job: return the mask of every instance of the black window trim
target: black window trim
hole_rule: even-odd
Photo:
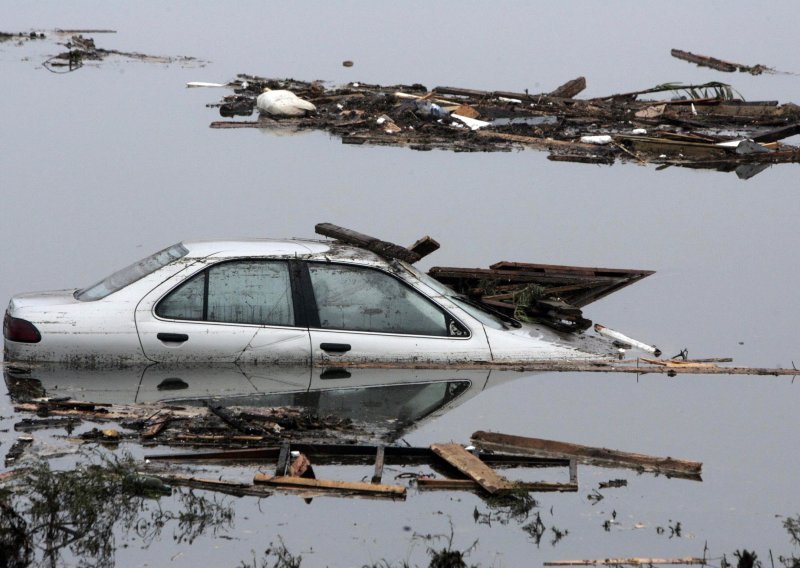
[[[223,259],[206,265],[200,270],[190,275],[164,293],[154,303],[151,311],[154,318],[160,321],[171,322],[209,324],[213,325],[244,326],[259,328],[275,327],[280,328],[295,328],[308,329],[306,310],[302,300],[303,295],[301,291],[302,284],[297,273],[297,261],[285,258],[245,257]],[[244,261],[279,262],[286,264],[288,269],[290,286],[290,291],[294,313],[294,325],[269,324],[255,324],[219,321],[208,321],[208,310],[209,272],[211,268],[223,264]],[[203,274],[204,285],[203,298],[203,319],[166,318],[157,313],[158,307],[168,296],[201,273]]]
[[[457,340],[467,340],[473,337],[471,329],[447,309],[406,281],[391,272],[378,267],[356,263],[318,260],[293,261],[302,265],[300,282],[304,303],[305,313],[309,314],[308,321],[310,330],[331,331],[349,333],[364,333],[391,336],[438,338]],[[322,328],[319,319],[319,313],[317,307],[308,267],[309,264],[334,265],[361,268],[379,272],[394,279],[407,288],[411,290],[444,314],[448,333],[444,335],[428,335],[392,332],[379,332],[363,330],[355,330],[336,328]],[[467,333],[462,336],[450,335],[449,331],[452,321]]]

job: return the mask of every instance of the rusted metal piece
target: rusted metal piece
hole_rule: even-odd
[[[564,457],[573,458],[586,463],[615,467],[624,467],[670,475],[699,477],[702,470],[702,462],[657,457],[641,454],[542,439],[481,431],[477,431],[471,437],[472,443],[484,449],[508,452],[515,452],[544,457]]]
[[[402,246],[389,242],[342,227],[329,223],[320,223],[315,226],[316,233],[332,238],[351,245],[366,249],[385,258],[391,259],[396,258],[411,263],[417,262],[422,256]]]

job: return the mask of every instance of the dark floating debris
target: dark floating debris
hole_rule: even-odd
[[[227,84],[194,82],[190,86],[227,86],[235,91],[216,104],[222,117],[251,116],[255,110],[255,99],[266,89],[288,90],[317,107],[311,117],[277,119],[262,115],[257,121],[213,121],[210,126],[217,129],[234,128],[321,129],[340,137],[343,143],[403,146],[418,150],[443,149],[454,151],[507,151],[518,148],[532,148],[549,151],[551,160],[610,165],[616,161],[684,167],[736,172],[741,179],[748,179],[773,163],[797,162],[800,158],[800,148],[780,141],[800,132],[800,106],[792,103],[780,104],[776,101],[745,101],[728,84],[717,82],[698,84],[666,83],[651,88],[585,100],[573,98],[587,86],[582,76],[548,93],[489,91],[440,86],[430,89],[420,84],[382,86],[353,82],[337,87],[326,87],[322,83],[241,75]]]
[[[752,66],[735,63],[708,56],[695,54],[685,51],[677,49],[672,49],[670,54],[674,57],[698,65],[698,66],[711,68],[723,72],[739,72],[748,73],[752,75],[759,75],[763,73],[777,73],[774,69],[761,64],[752,65]]]

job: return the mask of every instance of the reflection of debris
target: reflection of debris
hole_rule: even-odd
[[[628,484],[627,480],[623,479],[615,479],[599,483],[599,489],[613,488],[626,487]]]
[[[21,435],[14,443],[6,454],[5,459],[5,467],[7,468],[12,466],[21,460],[25,452],[33,444],[33,436],[27,435]]]
[[[472,435],[471,440],[475,445],[484,449],[544,457],[574,458],[584,463],[615,467],[624,467],[688,478],[699,479],[703,463],[670,458],[663,458],[568,443],[479,431]]]
[[[671,558],[651,558],[647,557],[641,558],[621,558],[610,558],[590,560],[564,560],[543,562],[543,566],[584,566],[607,565],[613,566],[620,565],[646,566],[659,564],[692,565],[698,564],[701,565],[707,564],[704,558],[693,557]]]
[[[791,103],[780,105],[775,101],[745,102],[725,83],[714,82],[697,85],[670,83],[646,89],[587,100],[573,98],[585,87],[585,80],[575,80],[550,93],[538,94],[437,87],[431,90],[420,84],[385,86],[354,83],[326,89],[318,82],[272,79],[242,74],[228,85],[235,91],[218,104],[222,117],[252,115],[256,98],[264,88],[291,90],[317,107],[314,117],[277,120],[213,122],[211,128],[281,128],[291,125],[301,128],[325,130],[341,137],[344,144],[400,145],[420,150],[438,148],[459,151],[502,151],[521,146],[551,151],[554,160],[609,164],[618,159],[647,163],[732,171],[744,164],[764,165],[799,161],[799,148],[777,142],[787,136],[767,141],[758,139],[765,129],[783,128],[800,122],[800,107]],[[718,144],[741,139],[752,139],[760,145],[769,145],[770,153],[737,154],[735,148]],[[669,92],[674,98],[647,100],[640,97]],[[753,169],[741,176],[756,174]]]
[[[723,72],[742,72],[749,73],[753,75],[759,75],[765,72],[775,73],[775,70],[763,65],[759,64],[751,66],[730,62],[708,56],[695,54],[677,49],[672,49],[670,54],[674,57],[688,62],[697,64],[698,66],[711,68]]]

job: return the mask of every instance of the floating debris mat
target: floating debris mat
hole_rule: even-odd
[[[418,150],[443,149],[454,151],[504,151],[524,147],[550,151],[551,160],[611,164],[616,160],[731,171],[746,179],[774,163],[798,162],[800,148],[779,142],[800,132],[800,106],[791,103],[780,104],[776,101],[745,101],[727,84],[716,82],[694,85],[669,83],[642,90],[589,99],[573,98],[586,87],[582,76],[548,93],[489,91],[440,86],[430,89],[420,84],[383,86],[355,82],[332,88],[322,83],[241,75],[229,83],[188,83],[194,87],[226,87],[235,92],[208,106],[218,108],[222,117],[249,117],[258,112],[257,120],[228,120],[211,122],[211,128],[267,128],[295,131],[306,129],[324,130],[340,137],[343,143],[403,146]]]
[[[588,329],[592,322],[582,316],[581,308],[654,273],[647,270],[596,268],[524,263],[503,261],[494,264],[488,269],[479,269],[444,267],[434,267],[427,274],[460,293],[506,315],[522,321],[537,321],[565,331],[576,331]]]

